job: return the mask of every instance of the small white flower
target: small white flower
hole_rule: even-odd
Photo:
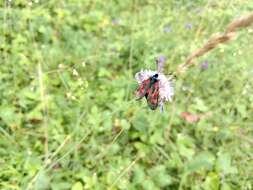
[[[84,84],[84,80],[83,82],[82,78],[78,78],[78,82],[77,80],[79,86],[82,86]]]
[[[79,74],[76,69],[72,69],[74,70],[72,72],[74,76],[78,76]]]
[[[58,67],[60,69],[64,68],[64,65],[63,64],[59,64]]]
[[[140,85],[144,80],[145,80],[149,78],[157,73],[156,71],[146,70],[141,70],[141,71],[135,74],[135,78]]]
[[[249,28],[251,29],[248,29],[248,33],[252,33],[253,31],[253,29]]]
[[[220,50],[221,54],[222,53],[225,51],[222,47]]]
[[[71,98],[72,95],[71,92],[67,92],[66,94],[67,98]]]
[[[82,63],[82,67],[85,67],[86,66],[86,62],[84,60]]]

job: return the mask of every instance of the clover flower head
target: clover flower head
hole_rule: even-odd
[[[168,33],[171,32],[171,27],[169,25],[165,25],[167,26],[164,26],[163,31],[164,33]]]
[[[187,23],[186,25],[185,23],[185,29],[189,29],[188,30],[192,29],[192,27],[193,27],[191,23]]]
[[[203,61],[205,62],[202,62],[200,66],[202,70],[204,70],[208,69],[209,65],[208,61]]]

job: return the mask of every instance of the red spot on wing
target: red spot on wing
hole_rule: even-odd
[[[138,100],[139,99],[140,99],[145,96],[147,92],[149,89],[151,79],[150,78],[143,81],[135,92],[135,94]]]
[[[144,97],[145,96],[147,100],[147,102],[149,106],[152,110],[154,110],[158,107],[159,99],[159,82],[157,81],[152,84],[151,83],[151,78],[144,80],[140,85],[136,91],[135,94],[138,100]]]
[[[147,101],[149,106],[152,110],[154,110],[158,107],[159,93],[159,83],[158,81],[156,82],[148,89],[147,93],[148,93],[147,97]]]

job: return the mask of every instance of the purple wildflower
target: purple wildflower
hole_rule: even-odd
[[[171,27],[168,25],[167,25],[163,28],[163,32],[167,33],[171,32]]]
[[[120,25],[121,24],[121,20],[119,19],[113,19],[112,22],[113,25]]]
[[[163,65],[166,61],[166,57],[163,55],[162,55],[158,57],[156,61],[157,65],[157,71],[160,73],[164,72],[163,71]]]
[[[200,15],[201,14],[204,12],[204,8],[197,8],[195,11],[196,13]]]
[[[163,65],[166,61],[166,56],[162,55],[158,57],[156,61],[157,63],[157,71],[160,73],[164,72],[163,71]]]
[[[205,62],[202,62],[201,66],[200,66],[202,70],[204,70],[208,69],[209,65],[208,61],[203,61]]]
[[[189,29],[188,30],[192,29],[192,24],[188,23],[186,24],[185,25],[185,29]]]
[[[118,50],[114,47],[110,49],[112,52],[116,53],[117,51]]]
[[[166,61],[166,56],[162,55],[158,57],[157,62],[160,63],[165,63]]]

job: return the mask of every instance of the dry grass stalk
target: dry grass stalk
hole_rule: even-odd
[[[194,64],[193,59],[201,56],[207,53],[218,46],[219,44],[227,42],[232,40],[235,39],[236,33],[239,29],[244,28],[250,26],[253,22],[253,13],[250,13],[232,21],[227,27],[224,33],[220,33],[213,35],[203,47],[196,50],[191,53],[186,59],[185,63],[179,65],[178,70],[179,73],[182,73],[186,71],[188,67]]]

